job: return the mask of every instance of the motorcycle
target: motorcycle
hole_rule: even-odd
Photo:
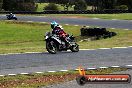
[[[14,19],[17,20],[17,17],[9,15],[6,15],[8,20]]]
[[[62,41],[58,35],[53,34],[49,32],[46,32],[45,36],[46,46],[47,51],[52,54],[56,54],[58,50],[59,51],[67,51],[69,49],[73,52],[78,52],[79,50],[79,46],[75,41],[75,37],[72,36],[74,35],[68,36],[66,37],[68,41],[70,44],[68,45],[67,46],[66,42]]]

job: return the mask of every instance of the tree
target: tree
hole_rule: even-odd
[[[116,9],[124,10],[128,10],[128,6],[126,5],[119,5],[121,6],[116,6]]]
[[[0,11],[2,9],[3,1],[4,0],[0,0]]]
[[[18,6],[17,10],[20,11],[36,11],[37,7],[36,3],[35,5],[35,0],[19,0],[19,2],[17,2],[17,6]]]
[[[7,11],[35,11],[36,7],[34,0],[3,0],[3,7],[2,8]]]
[[[16,7],[17,9],[17,4],[16,0],[3,0],[3,4],[2,8],[7,11],[10,11],[15,9]]]
[[[69,7],[72,7],[74,4],[75,0],[39,0],[40,4],[41,2],[46,3],[54,3],[59,4],[65,8],[63,9],[68,11]]]
[[[44,10],[52,10],[57,11],[58,9],[57,5],[53,4],[55,3],[52,3],[48,4],[45,8],[44,6]]]
[[[65,8],[63,9],[68,11],[70,6],[71,8],[74,4],[74,1],[76,0],[59,0],[62,2],[58,2]]]
[[[117,0],[117,4],[118,6],[123,5],[127,5],[129,10],[132,10],[132,0]]]
[[[85,0],[76,0],[74,10],[86,10],[87,9],[87,5]]]
[[[118,0],[86,0],[87,4],[95,7],[95,10],[99,10],[110,9],[115,9],[115,8],[117,1]]]
[[[65,8],[63,9],[68,11],[69,7],[72,7],[74,4],[75,0],[49,0],[49,4],[51,1],[52,3],[61,4],[61,6],[62,6]]]
[[[98,2],[97,1],[98,7],[97,5],[98,9],[98,10],[109,9],[115,9],[115,7],[117,0],[99,0],[101,1],[97,0]]]

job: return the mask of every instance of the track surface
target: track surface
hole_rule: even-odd
[[[80,25],[96,26],[97,26],[109,28],[119,28],[128,29],[132,29],[132,21],[128,20],[114,20],[100,19],[83,18],[75,18],[61,17],[50,17],[42,16],[44,17],[40,16],[41,17],[37,16],[17,16],[18,18],[18,20],[24,21],[28,21],[43,22],[50,22],[54,20],[55,20],[59,23],[65,24]],[[2,15],[0,17],[1,20],[5,20],[6,18],[6,16]]]
[[[4,74],[4,75],[13,73],[17,74],[23,72],[33,72],[40,71],[59,70],[63,70],[67,69],[67,70],[71,69],[75,69],[79,66],[81,65],[85,67],[86,68],[93,67],[106,66],[119,65],[119,66],[132,64],[132,48],[127,48],[125,49],[117,49],[99,50],[92,50],[80,51],[77,53],[73,53],[69,51],[65,52],[60,52],[56,54],[52,55],[54,54],[44,53],[28,54],[10,55],[0,55],[0,74]]]

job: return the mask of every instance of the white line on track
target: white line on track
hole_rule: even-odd
[[[85,27],[89,27],[91,26],[87,26]]]
[[[49,71],[47,72],[52,73],[56,72],[58,71]]]
[[[107,67],[98,67],[101,68],[109,68]]]
[[[16,74],[8,74],[8,76],[14,76],[18,74]]]
[[[116,19],[111,19],[114,20],[118,20]]]
[[[114,29],[116,28],[112,28],[110,29]]]
[[[6,75],[0,75],[0,77],[4,77]]]
[[[19,73],[22,75],[28,75],[30,73]]]
[[[67,72],[69,70],[59,70],[62,72]]]
[[[97,50],[95,49],[79,49],[82,50]]]
[[[112,67],[116,68],[117,67],[117,68],[121,66],[111,66]]]
[[[76,26],[80,26],[78,25],[73,25]]]
[[[80,69],[75,69],[75,71],[80,71],[78,70]],[[82,69],[82,68],[79,70],[84,70],[86,69]]]
[[[132,67],[132,65],[126,65],[124,66]]]
[[[15,54],[13,53],[7,53],[10,55]],[[23,54],[21,53],[14,53],[17,54]]]
[[[0,54],[1,55],[10,55],[8,54]],[[15,54],[15,53],[14,52],[14,54]]]
[[[80,69],[75,69],[77,71]]]
[[[130,49],[132,46],[128,46]]]
[[[93,70],[97,68],[95,68],[86,68],[89,70]]]
[[[110,48],[98,48],[100,49],[104,49],[102,50],[108,49],[112,49]]]
[[[96,19],[100,19],[98,18],[92,18],[96,20]]]
[[[64,25],[68,25],[70,24],[66,24]]]
[[[28,54],[32,54],[32,53],[34,54],[37,53],[35,54],[39,53],[43,53],[41,52],[24,52]]]
[[[126,30],[130,30],[128,29],[123,29]]]
[[[40,74],[45,72],[34,72],[38,74]]]
[[[114,47],[111,49],[118,49],[127,48],[129,47]]]

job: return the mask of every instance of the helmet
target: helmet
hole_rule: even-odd
[[[52,22],[51,23],[51,28],[54,29],[57,25],[58,27],[58,23],[54,21]]]
[[[11,13],[10,13],[11,15],[13,14]]]

